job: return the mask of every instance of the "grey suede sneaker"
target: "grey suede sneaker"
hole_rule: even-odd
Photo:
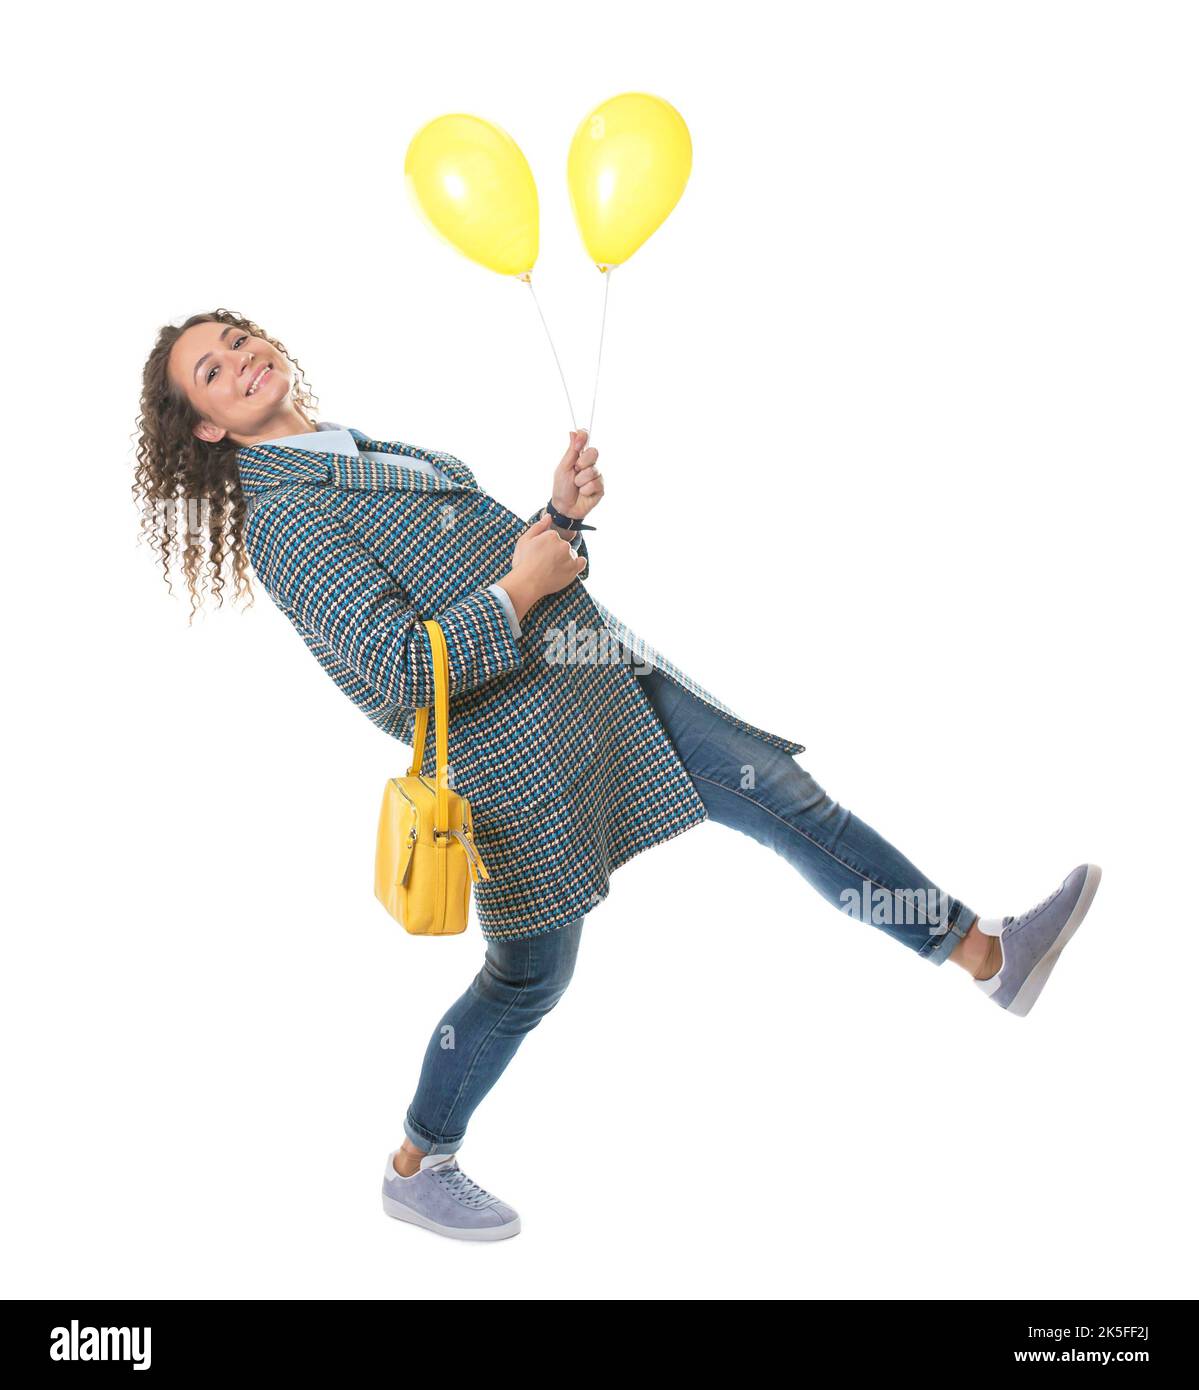
[[[1074,869],[1052,894],[1017,918],[979,920],[979,932],[999,937],[1002,955],[1001,966],[993,977],[975,980],[976,985],[1001,1007],[1018,1016],[1026,1016],[1039,996],[1062,950],[1087,914],[1101,877],[1099,865],[1083,864]]]
[[[394,1171],[394,1151],[388,1157],[382,1191],[383,1208],[388,1215],[449,1237],[472,1240],[498,1240],[517,1234],[520,1229],[520,1218],[515,1210],[479,1186],[463,1173],[454,1154],[426,1154],[422,1159],[418,1171],[406,1179]]]

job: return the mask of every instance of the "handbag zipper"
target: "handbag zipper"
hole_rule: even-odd
[[[418,837],[417,821],[419,820],[419,811],[416,804],[403,788],[398,778],[393,777],[392,780],[404,798],[413,809],[414,819],[409,832],[408,838],[411,843],[415,843]]]

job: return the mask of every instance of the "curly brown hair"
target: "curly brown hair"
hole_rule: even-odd
[[[192,599],[188,625],[204,602],[203,579],[208,579],[219,608],[223,603],[226,564],[232,556],[235,599],[252,598],[249,563],[243,540],[246,505],[235,460],[239,446],[227,438],[215,443],[198,439],[192,429],[202,418],[169,377],[168,362],[172,347],[183,332],[199,322],[216,322],[234,326],[270,343],[293,365],[292,404],[314,428],[317,402],[304,381],[303,369],[282,343],[239,314],[223,309],[191,316],[179,326],[163,326],[145,364],[139,414],[136,474],[131,490],[142,515],[139,536],[155,547],[168,590],[173,594],[170,576],[172,551],[179,545],[182,569]],[[207,550],[208,571],[201,577],[201,563]]]

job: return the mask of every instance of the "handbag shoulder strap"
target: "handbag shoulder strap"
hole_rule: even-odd
[[[435,830],[447,831],[449,823],[448,742],[449,702],[448,696],[449,678],[448,652],[443,631],[435,620],[424,620],[424,625],[429,637],[433,664],[436,758],[436,779],[437,797],[435,819]],[[414,758],[408,775],[414,776],[419,774],[424,755],[429,709],[423,706],[416,709],[414,739]]]

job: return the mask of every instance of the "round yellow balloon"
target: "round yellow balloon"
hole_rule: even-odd
[[[669,103],[645,92],[619,94],[598,106],[579,124],[570,147],[566,172],[574,216],[588,254],[601,270],[624,262],[648,239],[675,207],[687,183],[692,163],[692,142],[681,114]]]
[[[536,186],[529,164],[516,142],[505,132],[486,120],[467,114],[447,114],[425,124],[410,141],[405,160],[405,176],[409,192],[430,227],[471,260],[500,274],[525,275],[536,262],[539,246],[539,207]]]

